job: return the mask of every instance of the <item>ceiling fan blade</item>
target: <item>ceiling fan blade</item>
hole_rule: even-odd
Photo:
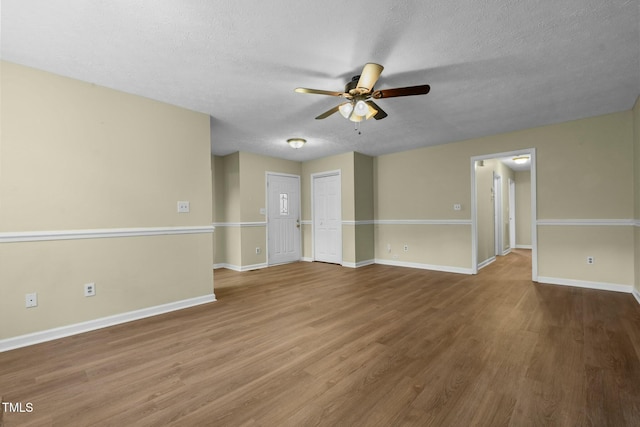
[[[338,105],[316,117],[317,120],[324,119],[331,115],[335,113],[340,110],[339,109],[340,105]]]
[[[415,86],[408,87],[379,90],[375,91],[371,96],[376,99],[385,98],[406,96],[419,95],[423,95],[429,93],[430,89],[430,85],[421,85]]]
[[[296,88],[294,91],[298,93],[319,94],[323,95],[336,96],[342,96],[347,95],[347,94],[340,92],[322,90],[305,88]]]
[[[388,116],[386,112],[380,108],[377,104],[370,100],[366,101],[371,107],[377,111],[377,112],[373,117],[374,119],[379,120],[384,118]]]
[[[369,93],[377,82],[384,67],[381,65],[373,63],[367,63],[364,67],[361,74],[355,89],[361,94]]]

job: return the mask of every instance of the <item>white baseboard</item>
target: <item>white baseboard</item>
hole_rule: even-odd
[[[504,250],[502,254],[504,256],[505,256],[512,252],[512,249],[510,248],[508,248]]]
[[[224,263],[220,263],[218,264],[214,264],[214,269],[224,268],[239,272],[249,271],[254,270],[260,269],[268,267],[268,263],[263,263],[251,265],[246,265],[240,266]]]
[[[350,268],[356,268],[363,267],[369,265],[375,264],[377,262],[373,259],[369,259],[369,260],[362,261],[355,263],[348,262],[344,262],[343,261],[342,266]]]
[[[559,278],[539,276],[537,282],[542,283],[575,287],[591,289],[611,291],[627,293],[632,293],[633,287],[629,285],[616,284],[603,282],[598,282]]]
[[[28,346],[65,337],[141,319],[216,301],[215,294],[211,294],[202,296],[146,308],[78,323],[10,338],[6,339],[0,340],[0,352]]]
[[[496,257],[494,256],[478,264],[478,270],[479,270],[487,266],[496,261]]]
[[[515,245],[516,249],[530,249],[528,250],[532,249],[532,245]]]
[[[268,264],[266,263],[261,263],[257,264],[249,265],[244,265],[240,267],[240,271],[248,271],[266,268],[268,267]]]
[[[217,263],[219,264],[214,264],[214,269],[218,269],[222,268],[229,269],[235,271],[241,271],[241,267],[225,263]]]
[[[314,261],[312,257],[303,257],[302,256],[301,261],[308,262],[312,262]]]
[[[638,302],[640,305],[640,292],[634,288],[632,291],[632,293],[635,298]]]
[[[422,269],[438,271],[455,273],[464,274],[473,274],[472,269],[468,268],[449,266],[435,265],[419,263],[408,262],[393,260],[379,259],[375,259],[375,264],[378,264],[403,267]]]

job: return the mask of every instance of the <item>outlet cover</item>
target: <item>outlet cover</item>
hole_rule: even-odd
[[[86,297],[95,296],[96,294],[96,288],[95,283],[88,283],[84,285],[84,296]]]
[[[190,211],[190,202],[188,201],[178,201],[177,204],[177,212],[180,213],[189,213]]]
[[[461,204],[454,204],[454,210],[457,211],[461,211]]]
[[[590,265],[595,263],[595,260],[593,256],[588,256],[587,259],[587,264],[591,264]]]

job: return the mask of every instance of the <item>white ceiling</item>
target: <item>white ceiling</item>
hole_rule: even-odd
[[[640,92],[640,0],[471,0],[393,1],[337,0],[309,1],[173,0],[1,0],[1,54],[3,59],[199,111],[212,116],[212,152],[219,155],[247,151],[295,160],[305,160],[351,151],[376,155],[527,128],[630,109]],[[376,89],[431,84],[429,95],[378,100],[378,104],[390,115],[382,121],[369,120],[361,124],[361,136],[354,131],[354,124],[336,114],[322,121],[313,118],[339,103],[340,98],[294,93],[296,86],[339,91],[368,61],[385,65]],[[284,143],[290,137],[305,137],[309,144],[295,151]]]

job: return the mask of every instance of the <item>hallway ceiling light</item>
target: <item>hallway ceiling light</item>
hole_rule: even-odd
[[[514,157],[513,160],[516,164],[522,164],[526,163],[529,159],[529,157],[527,156],[516,156],[518,157]]]
[[[287,140],[287,143],[293,148],[297,149],[302,147],[306,142],[306,140],[301,138],[291,138]]]

